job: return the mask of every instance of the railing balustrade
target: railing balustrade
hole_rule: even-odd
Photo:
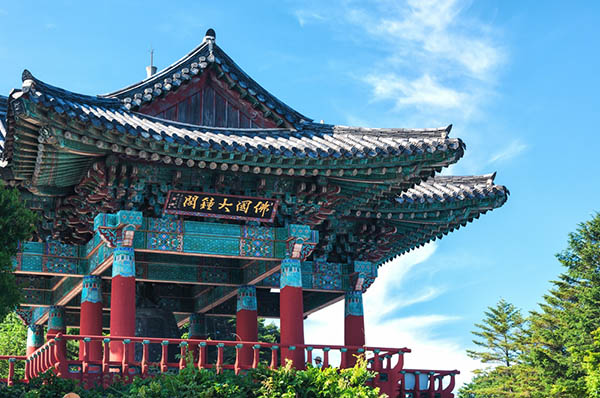
[[[367,360],[368,369],[379,373],[368,383],[379,388],[391,397],[432,398],[453,398],[454,377],[459,371],[442,371],[403,369],[404,357],[411,350],[404,348],[360,347],[349,346],[309,344],[288,346],[275,343],[187,339],[170,339],[139,337],[119,337],[68,335],[59,333],[27,357],[23,356],[0,356],[0,360],[9,360],[9,376],[4,381],[10,386],[14,384],[14,367],[16,361],[25,361],[25,382],[51,370],[59,377],[77,380],[85,386],[91,387],[95,384],[109,386],[117,377],[126,382],[133,380],[134,375],[144,378],[160,373],[169,373],[176,372],[188,366],[188,360],[193,360],[193,366],[199,369],[214,369],[220,373],[228,369],[236,374],[259,366],[261,351],[270,351],[269,367],[274,369],[280,366],[279,360],[281,349],[303,350],[305,354],[306,364],[326,368],[331,366],[331,361],[338,362],[341,369],[352,367],[355,362],[355,355],[364,355]],[[81,351],[78,359],[68,359],[66,352],[66,344],[68,340],[80,342]],[[110,343],[121,342],[124,346],[122,357],[119,361],[110,359]],[[149,360],[149,344],[160,344],[161,350],[160,360],[155,362]],[[243,365],[240,361],[241,349],[249,346],[253,352],[252,363]],[[97,341],[102,347],[101,359],[94,360],[90,359],[90,348]],[[174,345],[179,348],[179,358],[177,362],[169,362],[168,348]],[[225,351],[228,347],[235,351],[235,362],[225,363]],[[136,345],[141,346],[141,360],[132,360]],[[209,349],[216,351],[216,360],[209,363],[207,354]],[[317,352],[322,352],[323,357],[321,365],[313,365]],[[443,381],[447,376],[450,380],[445,387]]]

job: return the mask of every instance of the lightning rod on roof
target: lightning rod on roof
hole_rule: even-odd
[[[147,78],[149,78],[154,75],[157,71],[157,67],[153,65],[153,56],[154,50],[151,45],[150,52],[150,65],[146,67],[146,70]]]

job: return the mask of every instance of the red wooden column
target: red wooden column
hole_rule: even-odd
[[[347,346],[357,346],[361,347],[365,345],[365,338],[364,319],[362,295],[362,291],[358,290],[346,292],[345,297],[344,331],[344,344]],[[357,350],[349,350],[342,355],[346,355],[346,365],[350,367],[354,366],[358,352]]]
[[[258,339],[257,302],[255,286],[241,286],[238,288],[237,301],[236,324],[236,333],[238,338],[242,341],[256,342]],[[243,367],[251,367],[253,360],[253,350],[252,345],[246,345],[240,350],[239,365]]]
[[[34,325],[27,326],[27,336],[26,355],[29,356],[40,347],[44,344],[43,325]]]
[[[298,259],[287,258],[282,261],[281,267],[280,288],[280,334],[282,346],[287,345],[294,346],[304,344],[303,317],[303,299],[301,269],[301,261]],[[281,361],[284,365],[287,359],[291,360],[295,368],[300,369],[304,369],[305,365],[304,352],[304,347],[298,347],[294,350],[282,347],[281,352]]]
[[[102,336],[102,305],[101,282],[100,276],[92,275],[86,275],[83,279],[80,319],[80,335],[89,335]],[[89,360],[102,360],[102,343],[99,341],[94,341],[89,344],[90,350],[88,357]],[[83,360],[84,343],[80,341],[80,346],[79,359]]]
[[[117,336],[128,337],[135,336],[135,317],[136,309],[135,304],[136,300],[135,279],[135,267],[134,248],[124,246],[120,243],[113,251],[112,278],[111,285],[110,336]],[[110,342],[110,361],[122,361],[124,346],[122,342]],[[134,358],[134,351],[132,347],[129,351],[128,360],[132,361]]]

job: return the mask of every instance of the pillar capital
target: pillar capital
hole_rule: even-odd
[[[135,255],[133,247],[125,247],[119,246],[114,249],[113,254],[112,277],[120,276],[125,277],[135,277]]]
[[[246,285],[238,287],[237,298],[237,311],[246,310],[257,311],[257,306],[256,287],[253,285]]]
[[[122,246],[131,247],[135,231],[142,225],[143,219],[142,212],[122,210],[114,214],[99,213],[94,219],[94,230],[99,233],[101,237],[107,244],[111,248]]]
[[[286,248],[286,257],[294,259],[306,260],[318,243],[319,238],[318,231],[312,231],[308,225],[292,224],[287,224],[288,238]]]
[[[86,275],[83,279],[82,290],[82,294],[81,303],[85,302],[96,303],[102,302],[101,279],[100,275]]]
[[[299,259],[286,258],[282,260],[280,274],[280,288],[282,289],[287,286],[294,287],[302,288],[301,262]]]
[[[370,262],[364,261],[354,261],[353,268],[355,275],[353,282],[354,289],[364,292],[367,290],[376,278],[378,273],[377,269],[377,265]]]
[[[27,328],[27,347],[37,348],[43,345],[44,342],[43,327],[42,325],[29,325]]]
[[[358,290],[353,291],[349,291],[345,293],[345,317],[350,316],[364,316],[362,295],[362,291]]]
[[[65,331],[65,320],[64,318],[65,314],[64,307],[60,306],[51,306],[49,310],[48,323],[48,331]]]

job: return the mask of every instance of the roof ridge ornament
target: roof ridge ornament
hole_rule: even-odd
[[[216,34],[214,30],[215,29],[209,28],[206,32],[204,37],[203,42],[208,44],[209,56],[208,54],[207,60],[211,63],[215,61],[215,57],[213,53],[214,46],[216,39]]]

